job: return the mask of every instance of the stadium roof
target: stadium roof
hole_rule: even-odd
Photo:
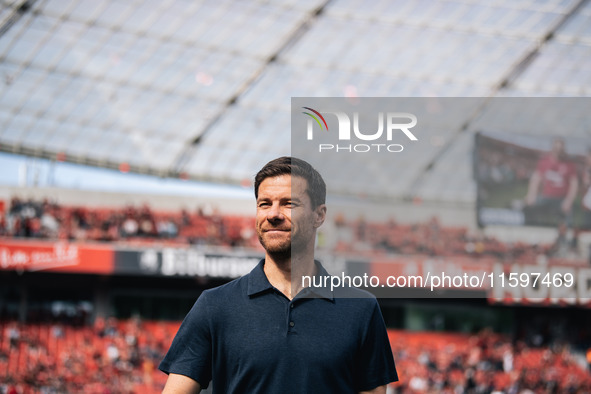
[[[113,168],[127,167],[136,172],[235,183],[248,179],[269,159],[290,153],[290,100],[292,96],[492,97],[499,96],[590,96],[591,84],[591,0],[418,1],[306,0],[237,1],[219,0],[191,1],[0,0],[0,147],[2,151]],[[407,178],[388,186],[396,198],[410,195],[453,201],[473,201],[475,192],[471,177],[471,147],[475,128],[458,128],[431,137],[420,154],[421,166]]]

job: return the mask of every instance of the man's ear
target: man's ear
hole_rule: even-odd
[[[314,211],[314,227],[317,228],[321,226],[324,222],[326,217],[327,208],[325,204],[320,204],[322,205],[317,206]]]

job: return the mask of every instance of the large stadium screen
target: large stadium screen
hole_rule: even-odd
[[[481,132],[476,135],[474,162],[474,174],[477,185],[477,217],[479,226],[498,225],[565,227],[577,229],[591,229],[591,140],[566,136],[544,136],[497,132]]]

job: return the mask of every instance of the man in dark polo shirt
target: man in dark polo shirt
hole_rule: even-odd
[[[214,393],[385,393],[387,384],[398,379],[384,323],[376,299],[366,292],[352,288],[302,287],[302,276],[328,275],[320,263],[314,260],[314,246],[317,228],[324,222],[326,214],[325,198],[326,188],[322,176],[306,162],[295,158],[283,157],[267,163],[255,177],[256,227],[259,239],[265,250],[265,258],[247,275],[222,286],[203,292],[183,322],[159,369],[170,374],[163,393],[198,393],[212,381]]]

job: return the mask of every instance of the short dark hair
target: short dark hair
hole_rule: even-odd
[[[258,192],[260,184],[266,179],[283,175],[289,175],[303,177],[307,182],[307,193],[312,203],[313,208],[325,203],[326,195],[326,185],[321,175],[310,164],[303,160],[293,157],[284,156],[273,160],[269,162],[256,174],[255,179],[254,188],[255,198],[258,198]]]

